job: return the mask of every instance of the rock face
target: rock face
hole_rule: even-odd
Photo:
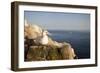
[[[39,36],[41,36],[42,32],[41,34],[42,29],[43,28],[41,28],[36,25],[30,25],[28,26],[29,25],[25,26],[25,31],[24,29],[25,37],[24,35],[25,42],[24,40],[25,47],[24,45],[25,49],[25,53],[24,51],[25,54],[24,59],[25,57],[25,61],[38,61],[53,60],[60,60],[69,59],[67,60],[72,59],[74,59],[76,55],[74,50],[70,44],[66,42],[60,42],[60,43],[54,40],[51,39],[53,38],[48,37],[48,44],[46,45],[36,44],[34,41],[34,39],[38,37]]]

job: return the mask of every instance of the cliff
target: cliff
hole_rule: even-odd
[[[53,60],[59,60],[70,59],[74,59],[76,56],[75,52],[71,45],[69,43],[65,42],[58,42],[54,40],[50,37],[48,35],[48,44],[46,45],[38,44],[34,42],[34,39],[42,34],[41,33],[42,28],[38,27],[40,26],[34,25],[36,26],[32,25],[28,25],[30,26],[25,26],[25,30],[24,31],[25,35],[24,39],[26,40],[24,41],[25,45],[24,48],[25,46],[25,61],[38,61]]]

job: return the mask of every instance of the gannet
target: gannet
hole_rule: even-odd
[[[34,40],[35,43],[43,45],[47,45],[48,43],[48,33],[50,36],[50,33],[48,31],[44,30],[42,31],[42,35],[38,37]]]
[[[42,32],[42,28],[39,26],[35,24],[30,24],[26,21],[28,20],[25,20],[24,29],[24,35],[30,39],[34,39],[38,37],[39,36],[41,36]]]

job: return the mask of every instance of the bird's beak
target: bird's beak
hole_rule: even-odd
[[[53,35],[49,32],[47,32],[48,35]]]

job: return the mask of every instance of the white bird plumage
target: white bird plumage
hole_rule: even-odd
[[[47,45],[48,43],[48,31],[44,30],[42,33],[42,35],[38,37],[34,40],[35,43],[43,45]]]
[[[42,34],[42,28],[37,25],[33,24],[29,24],[26,19],[25,21],[25,25],[24,29],[25,27],[24,32],[25,30],[24,35],[30,39],[34,39],[42,35],[41,32]]]
[[[40,41],[41,44],[44,45],[48,44],[48,40],[47,31],[43,31],[41,40]]]
[[[48,43],[48,33],[50,36],[50,33],[46,30],[45,30],[37,25],[30,24],[26,21],[28,20],[25,20],[25,36],[26,36],[31,39],[34,39],[34,41],[36,44],[47,45]]]

